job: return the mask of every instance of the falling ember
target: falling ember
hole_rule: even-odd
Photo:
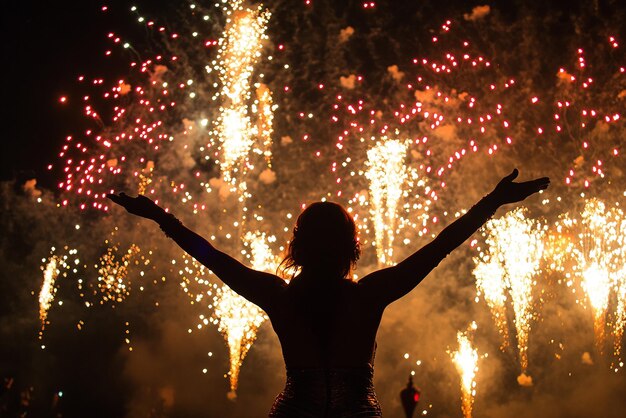
[[[58,270],[59,259],[55,256],[51,256],[43,272],[44,280],[39,295],[39,313],[42,329],[43,330],[47,322],[47,315],[55,296],[57,290],[55,286],[56,279],[60,271]]]
[[[369,169],[364,173],[370,184],[369,189],[372,221],[374,225],[378,261],[380,265],[391,265],[393,261],[393,243],[396,232],[398,205],[402,196],[408,173],[405,167],[405,160],[407,148],[406,143],[396,140],[388,140],[384,137],[379,143],[368,150],[366,165]]]
[[[481,253],[475,260],[477,267],[473,272],[477,277],[477,285],[488,301],[489,306],[493,305],[493,316],[501,319],[505,309],[501,304],[504,300],[504,295],[499,294],[500,289],[506,289],[512,304],[513,309],[520,363],[523,374],[526,370],[528,365],[527,353],[529,332],[534,314],[533,309],[532,291],[534,286],[533,278],[538,271],[544,248],[543,242],[544,232],[537,222],[527,218],[525,209],[519,207],[498,219],[490,220],[484,227],[484,233],[489,250],[489,254]],[[498,276],[493,274],[502,273],[500,277],[500,283],[495,283]],[[499,263],[501,271],[494,267],[492,263]]]
[[[254,9],[242,6],[243,1],[234,1],[228,13],[228,25],[219,43],[220,47],[216,61],[216,67],[222,87],[220,94],[223,101],[214,133],[221,145],[222,158],[220,162],[224,180],[234,184],[238,167],[246,159],[258,136],[262,136],[265,146],[271,132],[271,118],[267,116],[268,109],[272,110],[271,97],[268,90],[259,92],[259,97],[262,102],[261,107],[260,125],[262,132],[257,127],[252,125],[248,103],[251,97],[251,81],[255,65],[260,59],[264,41],[268,39],[266,33],[267,24],[271,14],[260,6]],[[254,107],[258,107],[258,98]]]
[[[453,362],[461,378],[462,408],[463,414],[465,418],[471,418],[474,399],[476,392],[476,383],[475,378],[478,371],[477,363],[479,358],[477,349],[473,347],[467,332],[464,333],[459,331],[457,334],[457,339],[459,346],[458,350],[450,354]]]
[[[102,295],[101,305],[109,301],[115,303],[121,303],[130,293],[130,284],[127,280],[128,268],[132,259],[141,250],[133,243],[122,257],[121,262],[116,260],[116,255],[117,247],[115,246],[108,248],[106,253],[100,259],[100,266],[98,269],[98,286]]]

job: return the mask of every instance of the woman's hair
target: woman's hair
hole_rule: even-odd
[[[294,276],[300,268],[321,268],[331,273],[335,273],[343,278],[347,277],[361,254],[357,234],[356,226],[352,218],[343,207],[338,204],[330,202],[316,202],[307,207],[300,215],[293,230],[293,236],[288,246],[286,255],[278,269],[283,276],[288,275]]]

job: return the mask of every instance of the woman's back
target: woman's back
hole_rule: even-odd
[[[323,273],[314,273],[304,272],[290,282],[268,312],[272,324],[279,338],[287,368],[327,368],[362,367],[373,365],[373,359],[376,332],[383,312],[371,305],[364,296],[361,285],[347,279],[320,277]]]
[[[284,390],[276,399],[270,413],[270,418],[297,417],[351,417],[357,415],[363,417],[380,417],[381,411],[374,391],[373,380],[373,360],[376,333],[382,313],[369,306],[363,297],[362,286],[347,279],[330,278],[322,273],[304,272],[292,280],[268,310],[268,314],[281,343],[287,374],[287,382]]]

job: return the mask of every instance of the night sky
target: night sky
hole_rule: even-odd
[[[240,204],[226,185],[209,128],[218,118],[214,97],[217,76],[204,70],[218,49],[190,40],[189,31],[204,30],[197,40],[219,40],[224,26],[222,14],[210,2],[191,14],[188,1],[96,2],[65,0],[54,2],[9,2],[1,15],[3,69],[0,192],[0,417],[264,417],[284,382],[284,367],[277,338],[266,321],[242,365],[237,401],[228,400],[228,350],[215,325],[196,326],[213,314],[206,301],[196,303],[180,289],[188,259],[154,226],[107,207],[99,192],[141,190],[141,179],[149,178],[153,194],[185,222],[230,254],[245,254]],[[277,238],[268,247],[278,255],[303,204],[326,198],[337,201],[365,220],[371,208],[352,196],[370,196],[363,174],[370,140],[385,138],[380,132],[411,138],[405,164],[427,182],[406,185],[393,257],[408,256],[491,189],[497,180],[518,166],[524,179],[546,175],[553,179],[550,191],[527,202],[527,214],[552,233],[564,215],[579,216],[589,198],[602,199],[611,208],[625,207],[626,179],[624,140],[626,9],[622,1],[388,1],[318,0],[271,0],[263,4],[272,12],[263,53],[253,77],[272,91],[275,105],[270,165],[261,152],[249,154],[254,166],[246,175],[251,213],[245,227]],[[387,309],[378,336],[375,385],[386,417],[402,417],[398,395],[411,371],[423,395],[415,415],[462,417],[458,374],[447,353],[457,347],[456,333],[478,322],[473,342],[481,355],[473,417],[621,418],[626,410],[626,371],[612,347],[625,337],[612,338],[620,296],[611,289],[604,352],[598,354],[591,310],[576,280],[542,262],[536,285],[528,355],[533,386],[520,383],[519,353],[514,342],[515,327],[509,323],[509,346],[505,346],[485,301],[478,296],[473,269],[486,238],[477,232],[471,247],[467,243],[442,263],[415,291]],[[71,149],[62,159],[58,155],[65,144],[88,143],[87,157],[102,153],[103,167],[120,169],[122,175],[103,174],[90,193],[63,190],[82,153]],[[133,259],[127,279],[131,292],[120,301],[107,301],[97,279],[100,264],[108,250],[120,260],[135,243],[140,249]],[[100,94],[119,80],[144,88],[155,103],[167,102],[148,86],[168,81],[178,106],[154,117],[131,93],[113,102]],[[72,264],[56,281],[57,293],[41,340],[38,298],[47,261],[65,255]],[[164,122],[154,132],[164,135],[158,151],[135,139],[106,149],[85,130],[108,138],[134,131],[135,119]],[[361,234],[364,250],[357,273],[360,277],[378,267],[372,226],[363,220]],[[447,51],[459,58],[465,53],[481,58],[475,68],[462,62],[452,74],[433,70],[435,63],[450,63]],[[128,64],[149,60],[164,55],[164,73],[152,62],[143,74]],[[82,98],[88,94],[103,123],[86,117]],[[128,120],[112,124],[117,103],[128,110]],[[110,31],[133,45],[127,50],[111,43]],[[162,27],[167,37],[137,20],[140,15]],[[105,79],[104,88],[77,80]],[[190,293],[211,290],[189,282]],[[451,98],[444,105],[433,90]],[[434,113],[442,118],[442,126],[432,124]],[[189,100],[188,89],[194,88],[198,98]],[[406,110],[408,123],[397,117]],[[509,303],[505,315],[515,315]]]

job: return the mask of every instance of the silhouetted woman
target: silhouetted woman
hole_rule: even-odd
[[[280,341],[287,371],[286,388],[276,399],[269,417],[307,418],[330,417],[337,418],[360,417],[382,417],[372,382],[376,332],[386,307],[412,290],[443,259],[489,219],[501,205],[520,201],[550,185],[548,177],[520,183],[513,182],[519,172],[515,170],[500,181],[493,191],[483,198],[464,215],[448,226],[431,242],[395,266],[376,271],[355,282],[348,277],[360,254],[356,228],[352,217],[338,204],[326,202],[315,203],[306,208],[297,220],[282,267],[300,270],[289,283],[273,274],[253,270],[226,254],[219,251],[203,238],[185,227],[173,216],[144,196],[133,198],[123,194],[108,197],[131,213],[156,221],[164,232],[184,250],[207,267],[236,292],[265,310]]]

